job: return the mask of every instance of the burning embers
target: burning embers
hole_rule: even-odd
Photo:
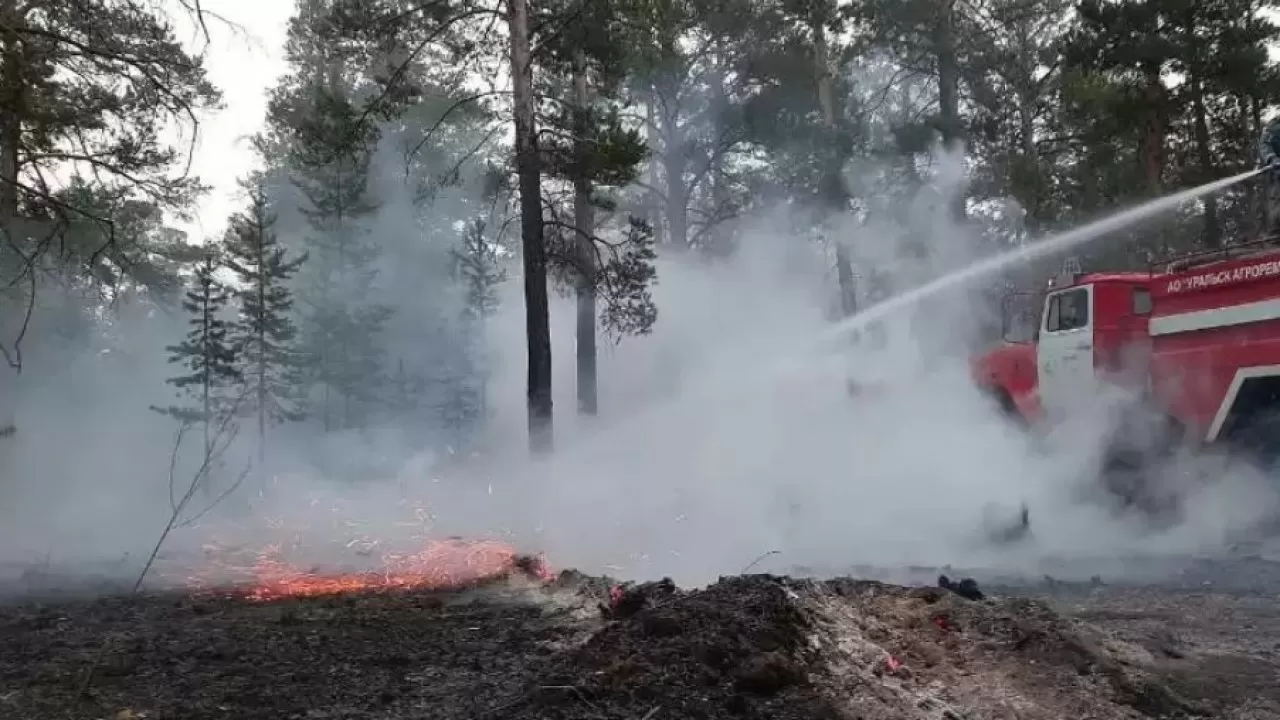
[[[231,592],[259,601],[354,592],[400,590],[450,590],[470,588],[506,578],[520,576],[542,581],[554,580],[554,575],[541,556],[520,555],[513,546],[498,541],[449,538],[428,541],[423,550],[413,553],[383,555],[380,567],[370,571],[331,573],[316,568],[306,569],[284,560],[279,546],[271,546],[262,552],[251,566],[235,574],[243,578]],[[206,587],[209,583],[194,577],[191,584],[197,587]]]

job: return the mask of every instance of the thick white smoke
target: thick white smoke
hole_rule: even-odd
[[[838,347],[815,351],[830,326],[831,262],[819,245],[772,210],[743,220],[738,253],[717,265],[679,256],[662,258],[655,295],[660,313],[653,335],[600,344],[600,416],[589,420],[574,415],[573,300],[555,296],[552,312],[558,450],[550,458],[531,463],[525,443],[523,308],[518,275],[502,286],[503,304],[487,329],[498,371],[486,389],[493,413],[475,453],[440,454],[428,428],[380,427],[368,432],[321,433],[312,423],[280,433],[271,460],[219,511],[172,536],[167,552],[180,558],[211,539],[245,547],[280,541],[281,527],[308,527],[308,537],[331,536],[336,551],[315,547],[320,563],[346,563],[353,533],[403,547],[431,535],[506,536],[529,550],[545,551],[554,565],[635,577],[669,575],[690,584],[739,571],[764,554],[754,569],[844,572],[857,565],[985,565],[1032,571],[1046,560],[1215,551],[1276,507],[1275,488],[1258,472],[1191,458],[1166,470],[1168,486],[1181,490],[1185,513],[1177,524],[1157,530],[1085,501],[1118,412],[1109,392],[1083,393],[1080,413],[1043,442],[1034,442],[1007,423],[969,381],[968,364],[976,333],[990,325],[992,308],[969,288],[941,294],[884,319],[883,332],[867,328]],[[182,329],[172,317],[118,320],[121,345],[107,352],[95,345],[64,356],[74,382],[36,374],[18,396],[19,433],[3,455],[6,488],[0,560],[69,562],[145,555],[168,516],[171,425],[146,408],[166,395],[163,347]],[[848,240],[864,270],[874,264],[904,289],[978,258],[984,242],[948,220],[945,198],[959,175],[942,173],[939,186],[900,201],[908,211],[832,223],[825,232]],[[407,355],[421,358],[432,319],[456,301],[429,284],[444,281],[449,244],[423,245],[422,209],[389,190],[366,230],[388,238],[381,298],[402,312],[388,339]],[[1024,504],[1032,509],[1032,535],[1022,543],[993,547],[984,532]],[[224,483],[253,451],[237,444],[216,476]],[[445,196],[431,212],[465,217],[469,198]]]
[[[669,574],[693,583],[740,570],[765,552],[778,551],[757,567],[846,571],[853,565],[992,565],[1033,571],[1046,558],[1086,559],[1129,554],[1211,552],[1275,509],[1276,492],[1258,472],[1210,466],[1208,458],[1187,459],[1163,471],[1165,485],[1181,495],[1186,513],[1175,525],[1156,531],[1132,517],[1117,517],[1093,497],[1103,449],[1113,434],[1123,399],[1101,388],[1083,389],[1074,417],[1038,443],[1010,425],[971,382],[968,365],[972,334],[992,309],[974,304],[972,293],[956,291],[889,318],[884,345],[865,334],[841,352],[820,355],[807,350],[825,327],[823,281],[828,266],[803,239],[778,232],[779,223],[760,220],[744,234],[740,253],[730,264],[710,269],[674,259],[662,264],[657,295],[662,319],[651,337],[630,339],[601,359],[602,416],[586,427],[573,415],[572,308],[565,302],[556,306],[554,334],[560,448],[552,459],[531,467],[521,457],[495,471],[492,506],[518,529],[559,563],[638,576]],[[976,242],[948,220],[943,202],[918,210],[929,246],[950,248],[938,258],[905,261],[887,226],[871,237],[859,226],[842,229],[879,258],[897,258],[892,275],[914,281],[975,260]],[[992,547],[985,533],[993,519],[1005,523],[1024,501],[1033,510],[1033,536],[1012,547]],[[523,366],[513,362],[495,396],[503,398],[502,433],[519,435],[525,417],[518,399]],[[511,303],[496,332],[508,358],[519,357],[519,304]],[[858,385],[852,398],[845,390],[851,376]]]

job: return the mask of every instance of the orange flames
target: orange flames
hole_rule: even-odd
[[[236,568],[234,562],[220,560],[219,584],[225,585],[227,574],[234,578],[235,594],[262,601],[291,597],[317,596],[348,592],[402,590],[446,590],[473,587],[487,582],[520,575],[543,581],[552,580],[555,576],[543,558],[521,555],[511,546],[500,541],[449,539],[427,541],[423,550],[413,553],[383,555],[380,568],[374,571],[331,573],[316,569],[308,570],[285,560],[279,545],[267,546],[249,567]],[[211,585],[204,577],[196,576],[188,579],[188,585],[196,589]],[[207,548],[208,555],[217,554],[217,548]]]
[[[522,573],[543,580],[552,579],[551,571],[540,558],[526,559],[507,544],[495,541],[473,541],[451,539],[429,542],[424,550],[413,554],[384,556],[384,568],[373,572],[330,575],[302,570],[269,554],[264,556],[254,568],[255,580],[245,593],[252,599],[265,600],[287,597],[312,596],[355,591],[405,589],[431,590],[464,588]]]
[[[204,548],[205,559],[199,572],[185,576],[186,587],[196,591],[225,591],[258,601],[362,591],[462,589],[509,577],[522,576],[547,582],[555,577],[543,558],[519,554],[512,545],[496,540],[469,540],[457,537],[431,538],[435,517],[419,499],[405,498],[397,504],[404,521],[392,523],[398,536],[409,543],[407,548],[399,542],[393,550],[386,539],[370,533],[378,524],[359,522],[352,512],[340,504],[326,509],[318,497],[309,502],[309,522],[290,516],[262,516],[254,523],[220,528]],[[264,529],[277,541],[257,550],[225,545],[214,537],[259,536]],[[349,557],[354,567],[334,568],[307,567],[303,558],[325,546],[332,548],[317,554],[332,559],[337,553]]]

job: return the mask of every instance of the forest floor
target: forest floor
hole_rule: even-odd
[[[685,720],[702,718],[1028,720],[1201,717],[1239,720],[1280,717],[1280,619],[1275,592],[1256,588],[1125,586],[1044,582],[1019,588],[993,586],[977,601],[948,590],[842,579],[817,581],[758,575],[731,577],[696,592],[654,583],[617,592],[609,581],[566,572],[547,584],[517,577],[468,591],[354,593],[263,601],[230,594],[162,593],[0,604],[0,717],[18,720],[67,719],[148,720],[408,719]]]

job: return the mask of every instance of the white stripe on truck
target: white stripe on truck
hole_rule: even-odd
[[[1220,308],[1206,309],[1164,316],[1153,316],[1149,324],[1149,335],[1156,336],[1175,334],[1217,328],[1235,326],[1258,322],[1280,319],[1280,298]]]

